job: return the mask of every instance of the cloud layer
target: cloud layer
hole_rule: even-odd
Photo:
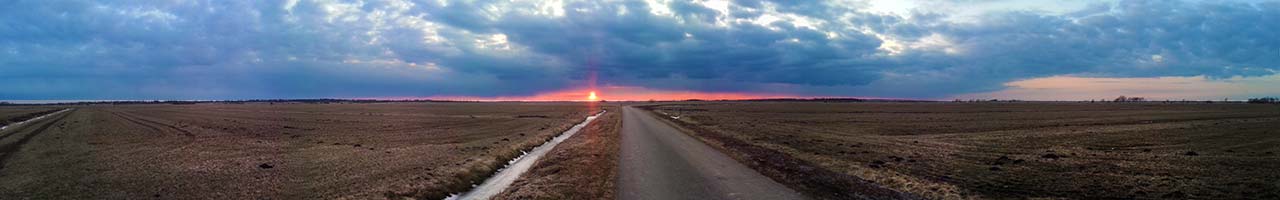
[[[1007,88],[1006,82],[1064,75],[1102,77],[1202,76],[1211,79],[1266,76],[1280,71],[1280,2],[1215,2],[1147,1],[1098,2],[1065,12],[1034,9],[994,9],[960,17],[923,6],[906,13],[882,12],[869,3],[853,1],[494,1],[465,2],[390,0],[342,1],[331,0],[251,1],[15,1],[0,3],[0,99],[202,99],[421,96],[523,96],[587,85],[594,79],[598,85],[711,92],[787,94],[806,96],[876,96],[910,98],[941,98],[958,94],[988,92]]]

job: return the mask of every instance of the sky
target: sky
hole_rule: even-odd
[[[456,99],[467,100],[583,100],[593,90],[604,100],[781,98],[786,97],[853,97],[950,100],[965,99],[1079,100],[1112,98],[1123,95],[1162,99],[1216,100],[1280,95],[1280,1],[932,0],[870,1],[848,0],[782,1],[717,0],[711,1],[640,0],[606,1],[295,0],[275,1],[161,0],[94,0],[72,1],[13,0],[0,3],[0,100],[210,100],[300,98]]]

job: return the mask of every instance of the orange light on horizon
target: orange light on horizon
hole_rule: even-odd
[[[705,92],[682,90],[666,90],[632,86],[604,86],[592,88],[573,88],[544,92],[528,96],[473,97],[469,96],[442,96],[414,97],[420,99],[479,101],[596,101],[604,99],[601,95],[607,93],[609,101],[638,101],[659,100],[657,101],[696,99],[711,100],[728,100],[774,98],[791,98],[796,96],[781,94],[755,93],[717,92]],[[583,98],[583,93],[587,93],[586,98]]]

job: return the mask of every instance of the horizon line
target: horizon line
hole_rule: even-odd
[[[962,99],[946,100],[924,99],[885,98],[846,97],[797,97],[793,98],[760,98],[738,99],[702,99],[694,98],[690,99],[644,100],[611,100],[607,99],[593,100],[493,100],[476,99],[470,100],[448,99],[432,99],[428,98],[418,99],[348,98],[291,98],[269,99],[237,99],[215,100],[158,100],[154,99],[148,100],[0,100],[0,105],[51,105],[74,104],[106,104],[121,103],[140,104],[163,103],[236,103],[273,102],[366,102],[374,103],[379,102],[448,102],[471,103],[496,103],[509,102],[542,103],[565,102],[677,102],[704,101],[845,101],[856,102],[860,101],[875,102],[958,102],[962,103],[975,102],[1116,102],[1118,101],[1096,99],[1088,100],[1032,100],[1010,99]],[[1191,100],[1187,99],[1179,100],[1167,99],[1163,100],[1125,101],[1118,102],[1149,102],[1153,103],[1166,102],[1248,102],[1248,99],[1202,100]]]

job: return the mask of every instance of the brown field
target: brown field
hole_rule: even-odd
[[[452,192],[462,192],[489,175],[524,149],[529,149],[558,134],[599,110],[584,103],[389,103],[367,104],[250,104],[145,105],[103,105],[81,106],[72,111],[1,132],[0,154],[0,196],[39,199],[128,199],[149,198],[172,199],[363,199],[393,197],[440,198]]]
[[[593,121],[574,136],[561,143],[545,156],[538,160],[532,168],[513,183],[511,187],[492,199],[614,199],[616,187],[617,167],[619,156],[621,123],[622,111],[616,107],[609,107],[609,112]]]
[[[1037,198],[1105,199],[1118,198],[1231,199],[1280,199],[1280,113],[1280,106],[1243,104],[1081,103],[876,103],[755,102],[751,103],[711,103],[654,106],[657,115],[683,113],[683,118],[671,121],[764,174],[818,198],[849,198],[844,193],[865,189],[866,182],[932,199],[994,198],[999,199]]]

